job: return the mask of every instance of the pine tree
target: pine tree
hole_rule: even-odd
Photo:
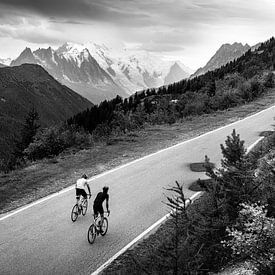
[[[240,138],[239,134],[236,134],[236,132],[234,128],[231,136],[228,136],[225,142],[225,146],[222,144],[220,144],[223,156],[222,162],[222,167],[227,169],[231,167],[240,168],[244,162],[246,150],[244,147],[244,141],[241,141]]]
[[[33,139],[37,132],[40,126],[38,123],[39,119],[39,115],[35,108],[34,107],[30,109],[25,118],[25,121],[23,127],[21,131],[21,138],[17,144],[16,153],[16,157],[22,157],[23,152],[33,140]]]

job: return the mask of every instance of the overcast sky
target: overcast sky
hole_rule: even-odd
[[[275,0],[136,0],[0,0],[0,58],[15,57],[27,46],[33,48],[52,46],[56,47],[67,41],[82,43],[89,42],[105,43],[113,47],[124,46],[132,48],[146,50],[163,55],[167,58],[175,58],[179,59],[188,66],[194,69],[204,65],[223,43],[243,42],[253,45],[261,41],[265,41],[275,34]]]

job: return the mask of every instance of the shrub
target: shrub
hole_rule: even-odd
[[[230,247],[234,256],[239,260],[250,260],[257,266],[261,274],[272,274],[272,267],[275,263],[275,219],[273,218],[267,217],[267,211],[264,205],[250,204],[242,203],[238,218],[234,226],[227,229],[229,240],[222,242],[225,247]]]
[[[263,85],[268,88],[272,88],[274,85],[274,74],[271,72],[269,72],[266,76],[265,74],[264,81]]]
[[[207,95],[200,95],[202,96],[198,96],[198,97],[196,100],[188,102],[185,106],[183,113],[184,116],[195,115],[200,115],[209,111],[208,104],[209,100]]]
[[[38,132],[35,137],[33,142],[27,147],[24,152],[27,157],[32,160],[41,159],[45,157],[53,156],[57,155],[67,148],[76,145],[86,145],[90,143],[90,135],[83,130],[79,129],[74,126],[59,125],[45,128]]]

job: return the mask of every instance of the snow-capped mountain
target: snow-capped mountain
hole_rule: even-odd
[[[0,58],[0,62],[1,66],[9,66],[12,60],[9,58],[4,59]]]
[[[122,88],[118,86],[104,69],[102,69],[86,48],[81,48],[74,44],[67,43],[56,50],[54,50],[50,47],[47,49],[39,49],[32,52],[31,49],[27,48],[22,52],[18,58],[11,62],[11,66],[16,66],[25,63],[29,63],[38,64],[42,66],[54,77],[63,84],[71,88],[94,103],[98,103],[106,98],[109,99],[114,97],[118,94],[125,97],[127,94]]]
[[[165,78],[176,61],[166,60],[159,56],[145,51],[130,50],[125,48],[117,49],[115,50],[103,44],[101,45],[92,43],[84,44],[89,50],[101,66],[112,76],[115,81],[132,95],[133,91],[161,86],[165,84]],[[180,62],[177,62],[186,73],[187,78],[193,71]]]
[[[223,44],[217,51],[203,68],[199,68],[192,76],[191,74],[191,78],[201,75],[207,72],[207,71],[211,71],[221,67],[227,63],[236,59],[243,55],[243,54],[251,48],[248,44],[243,45],[242,43],[238,43],[236,42],[232,44]]]
[[[55,50],[50,47],[47,49],[40,49],[33,51],[27,47],[18,58],[11,62],[11,66],[20,65],[24,63],[32,63],[41,65],[52,75],[58,80],[90,100],[94,103],[98,103],[103,100],[113,98],[118,94],[122,96],[128,96],[140,90],[161,86],[167,84],[189,77],[192,71],[180,62],[170,61],[165,60],[158,56],[144,51],[135,51],[124,49],[112,49],[103,44],[87,43],[82,45],[73,43],[66,43]]]
[[[175,61],[168,61],[161,58],[161,57],[145,51],[135,51],[127,49],[112,49],[103,44],[101,45],[93,43],[84,44],[101,66],[103,68],[112,76],[115,82],[126,90],[131,94],[135,91],[154,87],[158,87],[166,84],[165,80],[172,66],[174,65]],[[193,71],[178,61],[178,64],[184,72],[183,77],[189,77]]]

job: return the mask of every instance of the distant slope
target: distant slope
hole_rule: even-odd
[[[33,52],[27,47],[19,56],[19,57],[11,62],[11,66],[17,66],[25,63],[34,64],[38,64],[42,66],[55,78],[63,84],[75,90],[76,92],[85,97],[94,103],[98,103],[103,100],[113,98],[118,94],[122,96],[127,96],[127,93],[113,81],[109,74],[102,69],[86,48],[81,49],[72,44],[66,43],[55,51],[50,47],[47,49],[39,49]]]
[[[244,54],[244,53],[250,49],[250,46],[247,44],[243,45],[240,43],[233,43],[232,45],[230,44],[223,44],[212,57],[203,68],[199,68],[192,76],[191,74],[191,78],[204,74],[209,71],[212,71],[216,69],[221,67],[231,61],[238,58]]]
[[[84,98],[67,87],[59,83],[40,66],[31,64],[26,64],[16,67],[10,67],[0,68],[0,150],[0,154],[7,154],[9,150],[8,146],[12,145],[13,141],[18,135],[25,116],[33,106],[38,111],[40,119],[41,126],[47,126],[61,122],[67,119],[73,115],[88,108],[94,106],[91,102]]]
[[[5,58],[7,59],[0,58],[0,62],[2,65],[9,66],[12,60],[9,58]]]
[[[144,50],[132,50],[124,48],[120,48],[112,49],[103,44],[101,45],[93,43],[87,43],[85,45],[96,60],[105,71],[109,73],[117,84],[124,88],[130,95],[139,90],[150,88],[156,88],[165,84],[165,78],[176,61],[166,60],[163,57]],[[193,71],[182,63],[177,61],[177,63],[186,74],[191,75]]]
[[[141,122],[148,121],[153,124],[172,123],[187,116],[194,115],[198,115],[227,109],[253,100],[260,96],[263,96],[265,91],[275,86],[274,81],[275,59],[275,39],[273,36],[271,39],[261,44],[257,49],[253,51],[249,49],[240,57],[213,71],[210,71],[197,77],[185,79],[159,88],[140,91],[123,101],[122,99],[110,101],[94,107],[87,111],[78,114],[69,120],[70,123],[85,127],[86,130],[92,131],[100,124],[112,120],[114,110],[116,110],[116,105],[120,105],[124,112],[131,114],[135,112],[139,117]],[[106,114],[101,116],[96,114]]]
[[[144,51],[135,51],[119,48],[111,49],[104,45],[100,45],[93,43],[79,44],[67,42],[56,50],[54,50],[50,47],[46,49],[42,48],[32,51],[27,47],[16,59],[11,62],[10,66],[17,66],[25,63],[38,64],[42,66],[53,76],[59,81],[74,90],[94,103],[98,103],[103,100],[112,98],[119,95],[125,98],[141,89],[154,88],[171,83],[191,75],[193,71],[180,62],[176,61],[179,68],[174,68],[175,61],[165,60],[160,56]]]
[[[183,70],[180,65],[176,62],[171,66],[171,67],[169,72],[165,78],[164,83],[164,85],[167,85],[172,83],[177,82],[185,78],[187,78],[191,75],[190,74]]]

